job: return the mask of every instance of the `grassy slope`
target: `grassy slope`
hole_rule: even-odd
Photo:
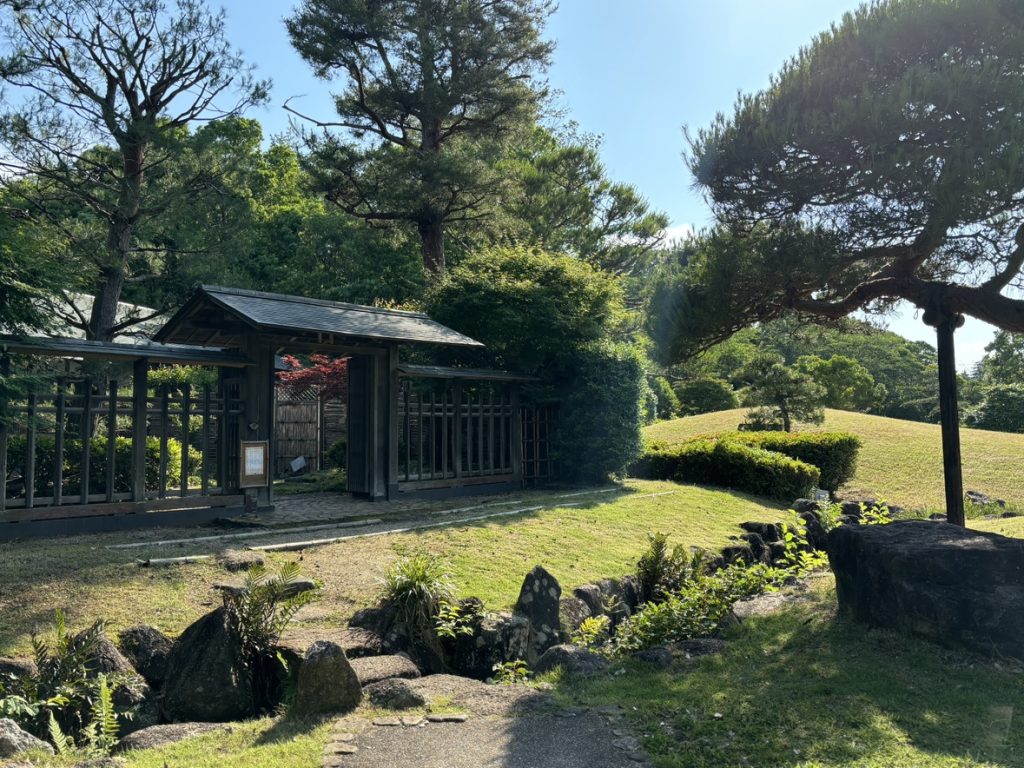
[[[859,435],[864,441],[856,474],[847,490],[881,497],[911,509],[941,509],[944,505],[940,434],[939,426],[827,409],[825,424],[809,428],[847,431]],[[961,433],[965,488],[982,491],[1018,505],[1024,504],[1024,435],[965,429]],[[695,434],[734,430],[743,418],[744,410],[732,410],[656,423],[645,430],[649,439],[673,442],[683,440]]]
[[[685,670],[662,672],[637,664],[626,675],[564,681],[556,690],[567,702],[590,705],[620,704],[641,733],[657,768],[732,768],[736,766],[771,766],[781,768],[971,768],[1024,765],[1024,732],[1011,721],[1024,707],[1021,672],[885,631],[869,631],[835,617],[835,598],[830,577],[817,580],[811,601],[771,616],[753,618],[732,631],[724,654],[689,662]]]
[[[449,561],[459,595],[480,597],[491,610],[509,606],[516,600],[523,576],[536,563],[544,564],[567,588],[602,577],[621,575],[631,570],[646,544],[645,532],[657,530],[672,534],[673,541],[693,545],[721,545],[743,519],[778,518],[778,510],[765,511],[765,503],[729,492],[645,481],[631,481],[625,494],[601,495],[580,507],[546,508],[537,512],[415,533],[356,539],[303,552],[302,571],[325,582],[324,599],[304,612],[311,625],[341,624],[356,607],[369,603],[378,588],[378,579],[385,567],[399,555],[423,550]],[[49,626],[55,608],[64,608],[74,629],[104,617],[113,631],[137,623],[148,623],[175,634],[213,605],[216,598],[208,584],[230,576],[212,562],[147,569],[133,565],[134,558],[163,557],[215,551],[215,545],[159,550],[107,550],[104,545],[126,539],[124,534],[0,544],[0,655],[28,651],[31,630]],[[574,502],[576,498],[542,498],[550,504]],[[671,490],[671,496],[639,497]],[[534,496],[526,495],[523,502],[538,503]],[[278,561],[299,556],[279,555]]]

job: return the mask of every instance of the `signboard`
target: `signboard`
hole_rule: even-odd
[[[269,486],[269,441],[242,441],[240,455],[241,459],[239,488],[265,487]]]

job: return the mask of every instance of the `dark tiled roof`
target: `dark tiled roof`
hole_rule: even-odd
[[[249,360],[239,353],[208,347],[179,344],[169,344],[143,340],[112,342],[106,342],[64,337],[23,337],[4,335],[0,337],[0,349],[21,353],[54,356],[80,357],[84,359],[131,360],[147,358],[153,361],[195,364],[209,364],[240,367],[250,364]]]
[[[248,323],[261,329],[300,332],[325,333],[361,339],[388,341],[428,343],[453,346],[483,346],[480,342],[433,321],[426,314],[372,307],[286,295],[215,286],[202,286],[199,291],[211,300],[239,316]]]

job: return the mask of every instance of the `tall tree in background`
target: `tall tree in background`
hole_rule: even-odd
[[[1024,242],[1024,6],[1017,0],[885,0],[861,7],[800,52],[762,93],[741,97],[731,117],[721,116],[691,141],[690,167],[711,201],[730,246],[712,243],[699,278],[679,282],[675,309],[687,308],[710,327],[742,324],[791,311],[838,319],[858,310],[884,309],[900,298],[923,310],[924,321],[937,328],[948,515],[952,522],[963,523],[953,332],[967,314],[1008,330],[1024,331],[1024,300],[1005,295],[1005,289],[1023,284]]]
[[[118,303],[126,281],[149,270],[137,237],[142,224],[164,212],[176,197],[187,197],[196,190],[192,180],[179,178],[156,194],[146,175],[168,163],[185,128],[194,123],[235,115],[267,98],[267,83],[253,80],[250,69],[225,39],[223,13],[210,13],[202,0],[178,0],[170,10],[161,0],[45,0],[31,4],[5,0],[2,30],[6,51],[0,66],[0,78],[21,93],[0,118],[0,137],[5,149],[0,165],[5,181],[31,176],[36,181],[24,203],[31,215],[59,220],[52,210],[72,204],[85,208],[104,230],[103,244],[90,255],[96,272],[92,308],[83,325],[89,339],[108,340],[136,319],[118,320]]]
[[[445,271],[445,226],[481,218],[505,180],[495,168],[503,152],[502,141],[511,133],[532,124],[547,88],[537,80],[546,68],[553,46],[541,37],[542,27],[553,8],[551,0],[378,0],[306,0],[286,24],[294,46],[321,79],[344,78],[347,88],[335,98],[337,121],[313,121],[324,130],[305,134],[310,169],[331,201],[348,213],[374,223],[403,223],[414,226],[420,238],[424,266],[431,274]]]

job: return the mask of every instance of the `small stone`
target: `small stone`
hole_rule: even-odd
[[[429,713],[425,716],[427,721],[437,723],[459,723],[467,721],[469,717],[466,713]]]
[[[388,727],[402,726],[402,722],[401,718],[395,717],[386,717],[382,718],[377,718],[372,721],[375,726]]]
[[[403,726],[408,727],[416,727],[422,725],[426,722],[425,718],[421,716],[404,716],[400,718]]]
[[[358,747],[350,743],[334,742],[325,746],[324,753],[326,755],[338,755],[353,754],[358,751]]]

